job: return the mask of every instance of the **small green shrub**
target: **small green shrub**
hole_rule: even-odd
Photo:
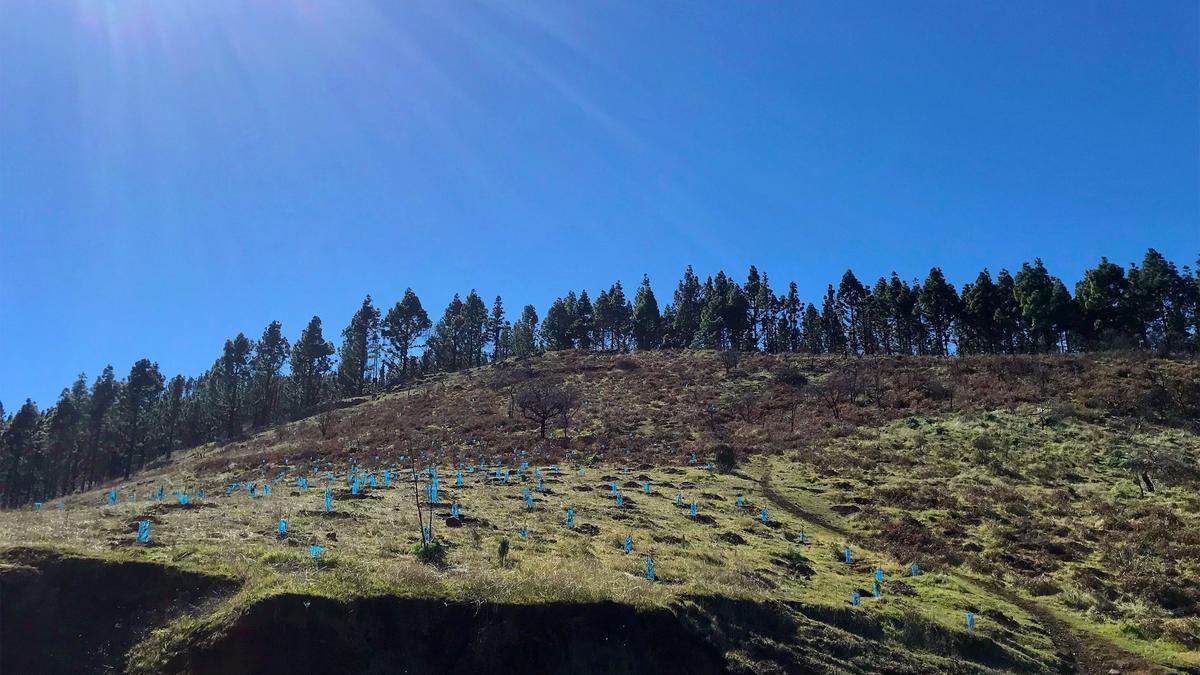
[[[446,546],[439,540],[435,539],[429,540],[431,541],[414,544],[410,550],[421,562],[436,566],[441,566],[445,564],[447,552]]]
[[[500,567],[508,567],[508,556],[510,548],[510,543],[507,537],[505,537],[500,540],[497,551],[497,556]]]

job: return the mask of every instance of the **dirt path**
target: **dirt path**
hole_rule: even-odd
[[[1086,675],[1105,675],[1116,673],[1123,675],[1162,674],[1174,672],[1154,665],[1137,655],[1124,651],[1111,643],[1077,631],[1055,615],[1051,610],[1016,593],[1012,590],[995,582],[958,576],[962,581],[978,585],[1018,607],[1037,620],[1051,639],[1062,666],[1062,672]],[[818,525],[840,536],[850,539],[858,539],[855,532],[843,524],[825,516],[805,509],[788,499],[772,487],[770,470],[766,469],[759,483],[768,498],[789,514]]]

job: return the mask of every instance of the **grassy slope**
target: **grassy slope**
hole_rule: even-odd
[[[961,366],[938,360],[894,359],[863,363],[864,394],[834,415],[825,403],[775,381],[783,360],[754,356],[726,375],[710,354],[640,354],[629,358],[555,353],[529,363],[452,375],[341,411],[323,438],[312,419],[226,446],[200,448],[121,487],[139,500],[105,507],[99,491],[66,499],[66,508],[0,514],[0,540],[11,544],[49,546],[89,556],[145,559],[244,579],[242,590],[209,614],[183,617],[136,648],[133,663],[149,671],[176,641],[208,636],[254,599],[288,590],[344,598],[383,594],[510,602],[616,600],[640,606],[681,606],[699,595],[788,602],[793,616],[821,614],[812,607],[846,608],[851,590],[869,589],[876,564],[888,573],[883,600],[865,599],[862,609],[913,662],[948,670],[945,643],[964,640],[963,611],[979,614],[977,636],[993,640],[1013,658],[1050,665],[1067,632],[1099,659],[1133,652],[1132,667],[1197,667],[1195,607],[1167,610],[1175,580],[1195,577],[1197,561],[1195,484],[1160,481],[1159,491],[1142,499],[1113,461],[1131,443],[1181,448],[1195,469],[1197,436],[1186,430],[1131,419],[1157,383],[1196,378],[1196,363],[1089,358],[968,360]],[[370,498],[350,500],[344,477],[347,456],[380,470],[403,454],[418,454],[441,465],[443,516],[454,499],[480,527],[434,528],[450,545],[449,566],[440,570],[419,563],[406,551],[419,537],[411,485],[370,491]],[[579,385],[584,405],[554,444],[531,443],[530,424],[508,416],[508,392],[528,379],[564,378]],[[465,489],[454,489],[451,468],[458,459],[516,468],[515,446],[545,472],[547,492],[530,511],[519,498],[522,486],[537,487],[529,474],[505,484],[468,472]],[[705,441],[721,432],[739,447],[759,449],[731,476],[706,471]],[[322,479],[306,492],[293,486],[312,456],[335,462],[335,510],[345,517],[321,515]],[[190,510],[145,501],[158,484],[170,491],[202,485],[209,495]],[[788,645],[730,645],[732,661],[751,670]],[[227,483],[267,480],[284,473],[266,499],[223,492]],[[792,358],[789,363],[817,381],[844,364],[838,360]],[[153,516],[155,547],[130,546],[137,519]],[[576,508],[576,523],[598,526],[595,537],[561,527],[566,506]],[[680,493],[714,523],[693,522],[673,502]],[[616,510],[607,485],[615,478],[634,504]],[[832,549],[851,544],[859,561],[852,567],[836,560]],[[511,566],[496,564],[499,539],[512,542]],[[653,556],[662,584],[642,578],[645,555]],[[305,558],[309,542],[329,549],[320,564]],[[928,573],[895,583],[915,559]],[[274,526],[280,516],[289,519],[291,534],[277,539]],[[772,527],[756,520],[759,506],[769,506]],[[620,550],[625,534],[634,536],[634,555]],[[553,477],[545,468],[553,460],[563,465],[563,475]],[[1046,635],[1047,611],[1063,625]],[[740,493],[752,506],[740,511],[733,504]],[[797,563],[812,568],[811,579],[795,573]],[[529,541],[515,536],[521,524],[532,531]],[[687,465],[689,453],[698,452],[700,466]],[[801,529],[812,543],[795,543]],[[764,476],[776,492],[764,495]],[[656,494],[641,494],[644,479]]]

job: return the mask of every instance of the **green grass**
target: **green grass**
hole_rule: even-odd
[[[1024,593],[1026,602],[1036,602],[1093,640],[1106,641],[1155,663],[1184,668],[1200,666],[1200,651],[1177,640],[1200,640],[1194,621],[1160,606],[1145,587],[1149,579],[1160,586],[1185,585],[1200,572],[1200,512],[1194,483],[1176,480],[1161,470],[1154,472],[1159,489],[1143,497],[1120,461],[1123,450],[1134,445],[1168,448],[1195,466],[1200,446],[1196,435],[1182,430],[1144,426],[1131,430],[1108,421],[1076,417],[1048,420],[1043,409],[1030,408],[932,418],[910,417],[879,428],[865,428],[816,450],[772,459],[777,488],[800,506],[853,533],[860,540],[886,546],[883,527],[908,515],[918,520],[944,546],[940,563],[960,576],[978,575],[1007,580],[1014,589],[1043,584],[1054,591],[1036,598]],[[831,509],[830,504],[852,504],[862,510],[842,516]],[[950,597],[967,598],[965,590],[955,590]],[[1144,513],[1146,525],[1128,518]],[[1025,569],[1025,563],[1046,569]]]
[[[232,577],[242,582],[239,592],[200,615],[186,615],[154,632],[131,653],[133,668],[150,672],[176,645],[213,632],[257,599],[288,592],[347,599],[384,595],[502,603],[614,601],[640,607],[672,607],[693,598],[716,596],[765,603],[780,601],[845,610],[854,589],[870,589],[876,566],[887,573],[882,600],[865,593],[858,612],[885,626],[890,641],[900,645],[934,629],[963,639],[968,608],[978,615],[977,635],[1047,665],[1056,647],[1021,603],[1038,603],[1076,630],[1165,666],[1197,667],[1200,656],[1160,628],[1166,620],[1176,633],[1193,629],[1140,596],[1128,578],[1109,579],[1104,587],[1119,600],[1102,612],[1071,609],[1068,590],[1097,569],[1111,569],[1115,556],[1138,536],[1115,519],[1150,505],[1177,519],[1183,533],[1200,529],[1196,492],[1165,481],[1145,499],[1129,491],[1130,475],[1113,462],[1122,447],[1139,444],[1196,450],[1196,437],[1183,431],[1145,427],[1131,432],[1077,417],[1046,423],[1043,411],[1024,407],[1016,411],[905,418],[788,453],[746,457],[732,476],[696,466],[627,467],[610,459],[591,466],[564,461],[559,477],[540,464],[549,495],[538,495],[532,470],[504,485],[483,472],[464,473],[465,488],[454,488],[454,469],[444,464],[433,535],[448,548],[443,566],[424,564],[410,550],[421,540],[411,482],[396,480],[392,488],[362,489],[368,498],[350,499],[343,464],[333,485],[335,517],[322,513],[325,480],[277,460],[252,470],[219,461],[222,451],[208,446],[184,455],[175,464],[120,486],[120,503],[104,505],[104,490],[68,497],[64,506],[0,513],[0,540],[11,546],[40,546],[82,556],[152,562]],[[1170,573],[1193,580],[1200,571],[1197,544],[1183,537],[1143,543],[1147,559],[1168,560]],[[915,517],[945,548],[940,553],[918,554],[881,537],[882,526],[903,515]],[[1037,578],[1057,591],[1036,598],[1025,591],[1034,575],[1011,567],[1015,552],[1051,567]],[[270,496],[251,498],[243,488],[227,496],[225,485],[250,480],[262,484],[282,472]],[[208,493],[194,509],[175,508],[172,491],[201,487]],[[760,480],[769,473],[774,490],[812,518],[794,515],[768,497]],[[480,525],[449,528],[443,524],[453,501]],[[135,522],[152,516],[152,547],[133,545]],[[676,494],[698,502],[700,515],[716,524],[693,521],[675,503]],[[614,477],[633,506],[617,510],[608,486]],[[1018,590],[1019,604],[988,590],[996,582]],[[833,551],[849,544],[856,554],[853,566],[836,559]],[[659,583],[644,579],[645,558],[653,557]],[[500,540],[509,540],[508,565],[496,559]],[[530,510],[521,499],[522,488],[532,488],[537,504]],[[562,525],[567,506],[575,509],[575,530]],[[308,559],[309,544],[325,546],[324,558]],[[160,484],[168,497],[161,504],[147,498]],[[1039,534],[1032,549],[1016,543],[1027,533]],[[289,520],[288,536],[275,536],[279,517]],[[792,572],[798,561],[812,568],[809,579]],[[1058,543],[1072,555],[1056,558],[1049,550]],[[771,527],[759,521],[762,506],[770,508]],[[633,554],[621,550],[626,534],[634,538]],[[309,477],[311,489],[294,487],[299,475]],[[916,578],[906,572],[913,561],[925,571]],[[942,664],[943,655],[927,654],[929,664]],[[648,478],[654,495],[645,495],[640,485]],[[586,525],[600,528],[594,537],[581,532]],[[806,546],[795,541],[801,529],[809,537]],[[531,530],[528,540],[516,536],[523,525]],[[739,494],[748,506],[734,507]]]

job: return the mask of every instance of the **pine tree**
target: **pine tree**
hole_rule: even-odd
[[[235,438],[241,435],[244,415],[244,395],[250,378],[250,357],[254,344],[240,332],[234,339],[226,341],[222,357],[218,362],[218,373],[223,415],[225,422],[225,438]]]
[[[187,393],[187,380],[181,375],[176,375],[167,384],[165,394],[163,398],[162,430],[161,434],[165,456],[170,461],[176,444],[180,425],[182,421],[185,407],[185,397]]]
[[[495,359],[505,359],[512,355],[513,336],[512,335],[512,324],[506,320],[501,327],[499,335],[500,339],[496,346],[497,352],[493,355]]]
[[[872,302],[872,320],[878,348],[883,354],[892,355],[898,351],[897,338],[897,329],[895,321],[895,301],[893,295],[893,289],[886,278],[880,277],[876,282],[871,294]]]
[[[126,447],[125,452],[123,470],[124,478],[128,479],[132,470],[135,456],[138,458],[139,469],[144,466],[147,454],[145,431],[148,425],[147,420],[155,409],[164,384],[163,378],[156,363],[152,363],[147,359],[140,359],[132,367],[123,390],[124,427],[123,432]]]
[[[844,321],[838,309],[834,290],[832,285],[828,285],[826,295],[824,299],[820,317],[820,322],[822,334],[822,343],[829,354],[845,354],[847,349],[847,341],[844,329]]]
[[[689,348],[695,343],[700,326],[703,308],[700,282],[689,264],[674,294],[673,303],[675,314],[673,328],[674,342],[672,346],[680,348]]]
[[[1130,295],[1129,283],[1124,268],[1102,257],[1098,265],[1084,273],[1083,277],[1076,285],[1076,297],[1082,313],[1081,328],[1088,349],[1101,349],[1122,346],[1133,346],[1138,331],[1134,325],[1136,318],[1135,304]]]
[[[700,347],[717,350],[740,350],[746,348],[745,342],[749,333],[749,304],[741,288],[721,271],[713,278],[706,280],[702,295],[704,303],[696,339]]]
[[[1058,350],[1066,352],[1072,350],[1074,342],[1072,336],[1077,335],[1081,317],[1077,302],[1071,297],[1064,283],[1059,278],[1053,278],[1053,286],[1050,303],[1051,307],[1050,314]]]
[[[292,351],[292,371],[299,393],[299,405],[301,409],[311,408],[321,401],[322,387],[325,378],[332,368],[331,357],[334,352],[334,345],[324,339],[321,318],[314,316],[294,344]]]
[[[1198,259],[1197,264],[1192,281],[1191,288],[1188,292],[1192,300],[1192,349],[1195,351],[1200,351],[1200,259]]]
[[[862,352],[862,343],[861,308],[866,292],[864,287],[849,268],[843,275],[838,287],[837,296],[837,307],[839,315],[845,323],[849,349],[853,355]]]
[[[80,408],[73,389],[63,389],[58,401],[48,416],[47,443],[49,452],[55,459],[59,475],[46,482],[53,486],[52,493],[61,494],[73,489],[72,467],[77,463],[83,434],[83,412]],[[4,427],[2,410],[0,410],[0,437]]]
[[[959,327],[957,331],[959,336],[958,350],[963,353],[997,353],[1000,341],[995,321],[1000,305],[999,293],[988,270],[984,268],[973,283],[964,284],[961,295],[962,307]]]
[[[954,287],[946,281],[940,269],[935,267],[931,269],[919,293],[922,315],[929,327],[931,343],[934,355],[945,355],[950,353],[949,346],[953,336],[952,328],[957,318],[959,299]]]
[[[1024,263],[1015,278],[1014,294],[1020,306],[1022,315],[1027,323],[1030,351],[1035,353],[1053,351],[1056,346],[1054,316],[1052,301],[1054,281],[1047,271],[1039,257],[1032,266],[1028,263]]]
[[[546,349],[553,351],[570,349],[574,347],[573,327],[573,318],[566,302],[561,298],[557,298],[551,305],[541,324],[540,334]]]
[[[260,339],[255,346],[255,353],[251,363],[253,383],[252,390],[254,407],[253,424],[258,427],[271,423],[275,418],[278,404],[282,370],[287,360],[291,348],[287,339],[283,336],[280,322],[272,321],[265,329]]]
[[[880,321],[886,321],[886,314],[883,314],[879,304],[873,294],[870,288],[864,286],[863,296],[860,303],[858,320],[860,337],[859,338],[862,353],[872,355],[882,351],[880,340],[880,334],[877,329]]]
[[[726,329],[726,336],[725,340],[729,349],[740,350],[745,350],[750,340],[751,329],[750,324],[749,301],[746,294],[738,284],[730,280],[727,288],[723,311],[723,323]]]
[[[361,396],[367,384],[371,358],[371,344],[376,341],[379,329],[380,311],[373,306],[371,296],[368,294],[346,328],[342,331],[343,341],[339,352],[338,383],[343,396]]]
[[[440,370],[454,372],[461,368],[466,344],[463,317],[463,302],[456,293],[445,309],[441,318],[433,328],[433,332],[427,341],[427,345],[432,354],[436,367]]]
[[[88,424],[87,466],[84,478],[86,482],[85,487],[90,487],[97,479],[97,463],[100,447],[108,428],[109,415],[116,401],[117,386],[112,366],[108,365],[94,383],[90,396],[90,405],[87,412]]]
[[[675,349],[678,341],[674,331],[676,312],[674,305],[669,303],[663,309],[660,324],[661,334],[660,343],[662,349]]]
[[[802,342],[804,350],[815,355],[826,351],[824,340],[824,328],[818,311],[813,304],[808,303],[804,311],[802,325],[803,329]]]
[[[744,347],[739,344],[739,348],[743,348],[748,351],[756,351],[760,337],[759,331],[762,313],[764,309],[759,303],[759,294],[762,284],[760,274],[755,265],[751,265],[749,269],[746,282],[743,289],[747,302],[749,333],[748,339]]]
[[[538,317],[535,308],[531,305],[526,305],[523,309],[521,317],[511,328],[511,350],[514,357],[521,358],[531,356],[537,353],[537,333]]]
[[[1020,304],[1016,297],[1014,277],[1006,269],[1002,269],[997,276],[997,292],[999,305],[996,311],[994,323],[997,337],[1004,353],[1012,354],[1025,351],[1026,340],[1024,330],[1025,321],[1022,313]]]
[[[800,343],[801,327],[800,322],[803,308],[798,293],[798,288],[796,282],[790,282],[783,311],[787,326],[787,334],[782,351],[797,351],[801,348]]]
[[[13,508],[23,502],[29,486],[23,482],[25,466],[37,450],[36,445],[41,416],[37,406],[28,398],[25,403],[8,423],[0,440],[0,447],[3,451],[5,486],[2,505]]]
[[[505,322],[505,317],[502,299],[500,295],[497,295],[494,301],[488,321],[489,342],[493,345],[492,361],[500,360],[507,349],[506,343],[502,339],[502,333]]]
[[[1147,348],[1165,351],[1176,351],[1182,349],[1189,341],[1189,333],[1193,304],[1189,280],[1181,276],[1174,263],[1167,260],[1152,247],[1146,253],[1140,268],[1130,267],[1130,294],[1135,314],[1136,323],[1142,327],[1142,341]]]
[[[632,318],[632,328],[634,341],[638,350],[658,349],[661,345],[661,318],[658,305],[649,281],[648,275],[644,275],[642,283],[635,296]]]
[[[574,342],[581,349],[593,349],[594,319],[594,310],[586,290],[582,290],[576,303],[574,331]]]
[[[610,335],[610,345],[613,350],[626,351],[629,347],[632,323],[632,306],[626,298],[620,281],[618,279],[610,288],[607,295],[606,316],[605,323]]]
[[[381,335],[386,342],[389,358],[390,372],[395,373],[398,368],[402,379],[409,375],[409,355],[411,350],[417,346],[421,338],[431,326],[431,322],[418,297],[411,288],[407,288],[402,299],[389,309],[381,324]],[[501,321],[504,315],[498,296],[493,311],[498,312]]]
[[[756,329],[756,334],[752,335],[747,351],[757,351],[760,347],[765,351],[772,353],[783,351],[778,345],[780,333],[778,329],[777,321],[782,305],[781,299],[777,298],[770,287],[768,275],[763,273],[759,284],[752,297],[749,289],[743,289],[748,299],[752,299],[752,306],[757,310]]]
[[[464,365],[468,367],[484,365],[485,359],[485,351],[489,337],[487,308],[476,291],[472,288],[463,304],[460,324],[461,328],[463,345],[466,361]]]

